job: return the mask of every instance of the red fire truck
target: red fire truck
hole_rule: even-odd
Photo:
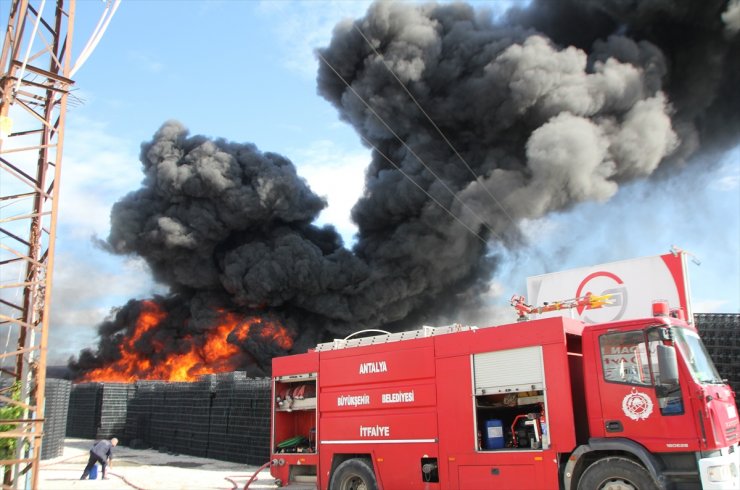
[[[652,317],[591,326],[562,316],[484,328],[452,326],[342,340],[320,345],[306,353],[274,359],[271,473],[280,486],[307,485],[330,490],[494,489],[635,490],[670,489],[740,489],[740,425],[734,394],[718,375],[694,327],[658,303]]]

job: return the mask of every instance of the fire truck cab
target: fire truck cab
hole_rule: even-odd
[[[639,490],[662,489],[740,489],[740,426],[734,394],[718,375],[694,327],[682,320],[665,315],[616,323],[592,325],[561,317],[528,321],[487,328],[454,326],[323,343],[307,353],[273,359],[272,474],[281,486],[306,483],[320,489],[432,489],[469,490],[493,488],[586,490],[618,488]]]

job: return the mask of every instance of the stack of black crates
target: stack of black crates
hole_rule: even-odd
[[[199,440],[198,434],[203,431],[207,432],[208,419],[202,416],[202,411],[200,416],[194,416],[193,412],[197,407],[210,406],[210,390],[206,383],[200,382],[191,383],[183,382],[174,382],[157,385],[152,392],[146,391],[149,409],[148,420],[149,432],[138,431],[138,434],[145,446],[150,446],[166,452],[191,454],[198,456],[205,456],[206,448]],[[206,427],[201,427],[204,419]],[[146,414],[143,419],[146,420]]]
[[[248,379],[231,376],[244,373],[230,373],[228,377],[220,377],[215,386],[211,417],[208,450],[207,456],[215,459],[240,462],[244,461],[253,464],[261,464],[267,461],[269,457],[270,419],[270,378],[258,379]]]
[[[167,383],[163,381],[138,381],[133,385],[133,393],[132,397],[129,401],[125,429],[122,440],[125,443],[136,449],[140,448],[151,447],[147,441],[150,440],[152,429],[152,419],[153,407],[161,404],[160,400],[162,396],[163,388]]]
[[[704,343],[722,378],[727,379],[736,394],[740,394],[740,314],[714,314],[700,313],[694,315],[695,324]],[[736,400],[739,406],[740,400]]]
[[[120,439],[125,430],[127,418],[128,403],[135,393],[135,386],[128,383],[103,383],[100,395],[100,417],[97,425],[95,439],[110,439],[115,437]]]
[[[84,383],[73,386],[70,394],[67,425],[67,436],[79,438],[95,439],[100,419],[103,383]]]
[[[63,455],[65,434],[66,434],[68,411],[71,388],[71,382],[67,380],[50,378],[46,378],[45,387],[44,424],[43,428],[44,434],[41,448],[40,459],[44,460],[54,458]]]
[[[153,448],[164,452],[185,454],[256,465],[264,463],[269,457],[271,386],[269,378],[255,379],[247,378],[245,372],[232,372],[204,376],[195,382],[138,381],[134,384],[94,383],[74,385],[70,402],[68,436],[93,439],[116,437],[132,448]]]
[[[210,435],[212,429],[211,424],[214,419],[214,404],[217,394],[215,390],[217,385],[212,376],[205,376],[197,383],[193,383],[193,389],[191,393],[190,403],[189,424],[190,436],[187,453],[198,456],[204,457],[208,457],[208,450],[211,444]],[[245,374],[243,373],[233,373],[236,374]]]

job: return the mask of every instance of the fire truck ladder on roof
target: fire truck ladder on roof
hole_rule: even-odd
[[[362,331],[354,333],[344,339],[336,339],[331,342],[318,344],[314,350],[320,352],[371,345],[376,345],[407,340],[430,337],[464,331],[475,331],[479,327],[454,324],[454,325],[438,327],[425,326],[421,329],[395,333],[386,333],[374,336],[357,338],[349,338],[367,331]]]

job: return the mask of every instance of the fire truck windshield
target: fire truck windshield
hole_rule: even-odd
[[[699,336],[694,332],[681,328],[671,328],[676,343],[688,366],[693,376],[697,382],[705,384],[722,384],[723,382],[705,348]]]

